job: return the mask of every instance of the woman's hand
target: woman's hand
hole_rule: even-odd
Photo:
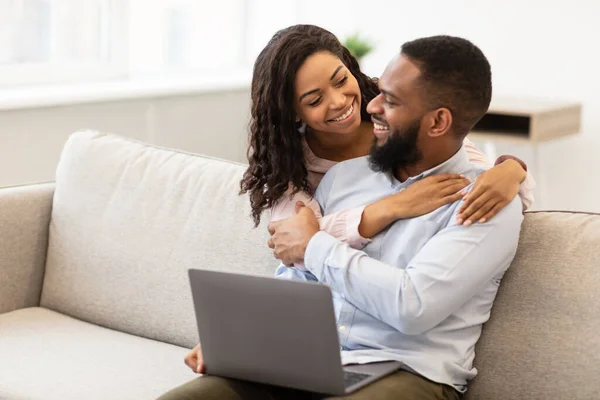
[[[475,222],[483,223],[490,220],[494,216],[515,198],[519,191],[520,185],[526,177],[526,172],[520,164],[516,160],[509,159],[483,173],[478,177],[472,190],[465,197],[457,218],[457,224],[463,224],[468,226]]]
[[[471,183],[465,176],[456,174],[444,174],[427,177],[411,185],[405,190],[389,196],[365,207],[359,227],[359,233],[362,237],[369,238],[374,236],[396,220],[417,217],[431,212],[444,205],[460,200],[464,196],[460,191]]]
[[[411,185],[405,190],[390,196],[389,199],[392,204],[392,208],[395,212],[396,219],[403,219],[412,218],[427,214],[445,205],[459,200],[465,195],[460,191],[472,182],[463,175],[453,174],[444,174],[442,175],[436,175],[425,178]]]
[[[198,344],[191,352],[187,354],[184,360],[185,364],[190,368],[196,373],[201,374],[205,372],[205,366],[203,358],[200,344]]]

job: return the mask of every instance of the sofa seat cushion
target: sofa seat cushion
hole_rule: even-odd
[[[164,392],[191,379],[195,376],[183,363],[183,359],[189,350],[184,348],[118,332],[78,320],[44,308],[28,308],[0,315],[0,399],[61,399],[107,399],[134,400],[155,398]]]

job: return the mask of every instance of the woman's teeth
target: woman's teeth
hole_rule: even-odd
[[[339,122],[346,119],[347,118],[351,115],[354,110],[354,108],[353,103],[348,110],[348,111],[341,116],[332,120],[335,122]]]
[[[375,123],[374,122],[374,127],[376,130],[383,131],[388,130],[389,128],[388,126]]]

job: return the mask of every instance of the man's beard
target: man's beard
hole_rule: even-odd
[[[423,155],[417,145],[418,135],[420,127],[420,119],[418,119],[402,132],[398,130],[393,130],[391,134],[383,145],[377,145],[377,139],[375,139],[371,148],[369,159],[371,169],[378,172],[393,172],[400,168],[413,165],[422,160]]]

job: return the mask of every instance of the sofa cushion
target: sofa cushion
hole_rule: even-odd
[[[97,400],[114,399],[127,400],[152,399],[174,387],[193,379],[195,374],[184,365],[183,358],[189,350],[183,348],[110,330],[77,320],[43,308],[28,308],[0,315],[0,359],[8,362],[0,362],[0,399],[38,399],[49,400],[80,399]]]
[[[268,233],[265,226],[253,229],[247,197],[237,195],[244,165],[154,147],[117,136],[93,132],[79,132],[72,135],[66,144],[57,169],[55,194],[49,233],[49,245],[41,305],[77,318],[121,331],[191,348],[198,340],[187,272],[189,268],[210,269],[272,276],[276,263],[267,245]]]
[[[467,391],[466,399],[559,399],[582,400],[598,398],[600,391],[600,319],[599,315],[600,305],[600,216],[584,213],[538,212],[526,214],[517,254],[502,283],[493,308],[490,321],[484,325],[482,336],[476,348],[475,365],[480,372]]]

